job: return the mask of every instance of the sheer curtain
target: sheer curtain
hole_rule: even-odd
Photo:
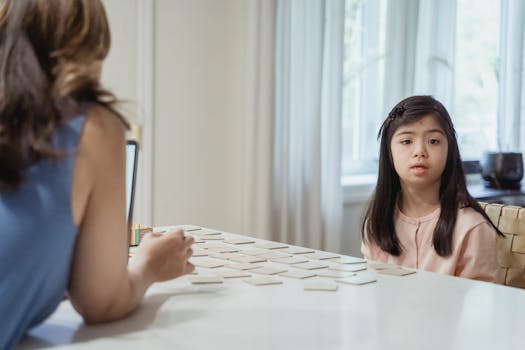
[[[500,49],[499,87],[498,106],[498,145],[501,150],[506,151],[520,151],[525,152],[525,59],[525,3],[521,0],[502,0],[501,14]]]
[[[388,2],[386,40],[384,102],[385,113],[404,97],[416,94],[431,94],[438,99],[450,110],[453,102],[455,42],[455,28],[456,4],[454,0],[443,0],[439,1],[427,0],[400,0]]]
[[[272,239],[315,248],[340,251],[342,211],[342,189],[340,183],[342,63],[343,30],[344,18],[344,0],[287,1],[277,1],[275,92],[275,110],[273,130],[273,154],[271,182],[272,198],[271,221]]]
[[[415,66],[413,94],[431,94],[443,103],[450,112],[453,106],[455,59],[456,15],[456,0],[442,0],[438,1],[428,0],[419,0],[419,6],[417,38],[415,52]]]
[[[246,16],[244,35],[244,40],[246,47],[245,57],[246,67],[245,78],[244,119],[245,131],[244,170],[243,210],[242,217],[243,233],[265,239],[272,239],[272,175],[274,127],[274,101],[275,81],[274,77],[275,63],[275,32],[276,0],[244,0]]]
[[[342,189],[340,183],[341,125],[341,80],[344,10],[344,1],[307,1],[247,0],[245,4],[246,20],[245,41],[247,45],[246,56],[245,138],[243,231],[253,236],[333,251],[341,251]]]

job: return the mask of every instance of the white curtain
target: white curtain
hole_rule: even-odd
[[[501,14],[500,47],[499,85],[498,108],[498,146],[503,151],[520,151],[525,152],[525,87],[524,83],[525,75],[525,2],[521,0],[502,0]]]
[[[305,1],[283,0],[277,2],[275,92],[275,110],[273,130],[273,153],[271,183],[271,221],[272,239],[299,245],[334,251],[341,251],[342,189],[340,185],[342,64],[343,26],[344,20],[344,0],[319,0]]]
[[[384,107],[386,112],[404,97],[417,94],[431,94],[443,103],[450,111],[453,104],[455,40],[455,32],[456,2],[452,0],[399,0],[388,2],[386,40],[385,73],[384,98]]]
[[[419,7],[417,38],[415,52],[415,64],[414,85],[413,94],[427,94],[431,93],[434,97],[441,101],[449,111],[453,110],[453,101],[455,61],[456,13],[456,0],[442,0],[438,1],[430,0],[420,0]]]
[[[247,0],[245,4],[246,18],[245,41],[247,45],[246,55],[245,104],[245,150],[243,224],[243,232],[258,237],[334,251],[341,251],[342,189],[340,184],[341,104],[342,55],[344,12],[344,1],[307,1]]]
[[[412,94],[414,90],[414,72],[417,48],[416,50],[416,45],[418,29],[418,23],[419,1],[405,0],[393,1],[388,2],[386,26],[385,59],[384,100],[384,104],[383,111],[379,125],[385,117],[389,110],[402,99]],[[378,126],[376,126],[374,135],[377,133]]]
[[[275,64],[275,34],[276,0],[245,0],[246,26],[244,32],[244,40],[246,47],[245,57],[246,67],[245,78],[245,133],[244,171],[243,210],[242,216],[243,224],[243,233],[265,239],[272,239],[272,180],[274,108],[274,101],[275,81],[274,76]]]

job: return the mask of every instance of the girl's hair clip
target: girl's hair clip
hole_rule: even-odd
[[[388,115],[388,119],[391,121],[392,121],[397,117],[399,116],[400,118],[406,110],[407,109],[403,106],[397,106],[393,108]]]

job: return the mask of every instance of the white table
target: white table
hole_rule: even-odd
[[[415,274],[404,277],[377,275],[378,282],[362,286],[340,285],[337,292],[303,291],[304,281],[282,277],[283,285],[253,286],[238,279],[226,280],[222,285],[191,285],[186,277],[155,285],[149,290],[141,307],[127,319],[104,325],[86,327],[67,301],[63,302],[56,311],[45,323],[34,329],[18,348],[23,349],[47,348],[68,349],[274,349],[405,349],[477,349],[525,349],[525,290],[419,271]],[[210,273],[211,269],[200,269],[200,273]],[[242,249],[252,248],[242,245]]]

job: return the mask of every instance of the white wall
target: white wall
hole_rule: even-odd
[[[242,171],[243,93],[242,89],[244,65],[243,60],[243,0],[158,0],[156,4],[155,97],[154,224],[190,223],[239,232],[241,225]]]
[[[341,247],[340,251],[341,253],[353,256],[362,256],[360,251],[361,239],[361,223],[365,208],[365,203],[361,202],[346,203],[344,207],[343,225],[341,241]]]
[[[102,82],[109,89],[117,94],[118,98],[130,102],[125,105],[127,113],[132,113],[131,117],[135,117],[137,94],[137,40],[136,36],[137,18],[137,0],[103,0],[105,6],[110,26],[112,37],[112,46],[103,67]]]
[[[151,149],[142,149],[140,163],[151,153],[152,174],[151,179],[143,168],[137,181],[151,181],[151,193],[138,193],[134,222],[142,222],[148,216],[140,201],[151,195],[153,213],[150,224],[160,225],[189,223],[238,232],[241,228],[242,171],[243,101],[244,44],[243,40],[244,8],[242,0],[159,0],[153,1],[153,45],[153,62],[142,61],[137,34],[144,22],[141,6],[153,0],[104,0],[112,32],[112,49],[105,63],[102,80],[119,98],[134,102],[124,106],[126,116],[144,123],[144,107],[138,100],[143,77],[139,73],[141,64],[153,64],[153,105]]]

